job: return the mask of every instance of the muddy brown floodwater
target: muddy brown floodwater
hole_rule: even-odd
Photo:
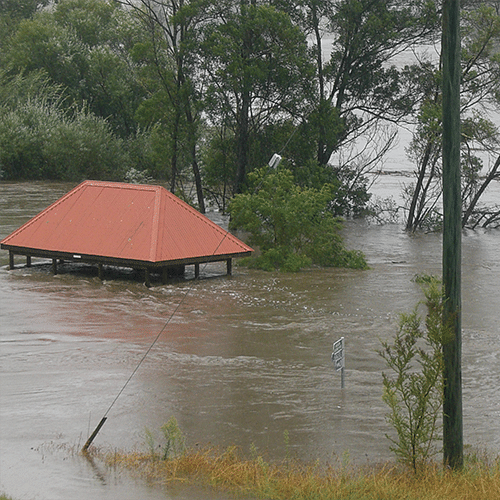
[[[90,268],[72,268],[52,277],[49,264],[37,260],[32,268],[25,268],[19,256],[16,270],[8,270],[8,253],[0,251],[0,490],[18,499],[143,499],[172,498],[186,500],[210,498],[210,493],[184,490],[163,491],[134,480],[123,472],[106,470],[101,464],[91,464],[70,450],[78,450],[108,409],[108,419],[94,443],[111,449],[143,446],[145,428],[156,431],[174,415],[190,445],[239,445],[247,453],[254,448],[271,459],[281,459],[288,453],[305,460],[333,461],[347,457],[358,463],[383,461],[391,458],[381,395],[383,362],[377,353],[381,341],[395,334],[399,312],[409,311],[422,297],[417,285],[410,280],[418,273],[440,274],[441,238],[435,234],[407,236],[399,225],[371,226],[349,221],[344,234],[350,247],[364,250],[371,268],[366,271],[331,269],[308,270],[297,274],[264,273],[235,266],[233,277],[223,276],[224,268],[215,263],[203,269],[201,281],[186,280],[148,289],[127,273],[109,272],[103,283]],[[500,453],[500,232],[495,230],[463,234],[463,371],[465,443]],[[35,183],[0,183],[0,239],[73,187],[67,184]],[[345,389],[340,389],[340,378],[331,361],[332,342],[344,336],[347,351]],[[151,343],[175,310],[172,318],[161,337],[118,399],[112,404]],[[226,223],[217,213],[209,215],[219,223]]]

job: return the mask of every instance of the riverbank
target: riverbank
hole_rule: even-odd
[[[112,452],[99,455],[109,466],[123,468],[144,479],[150,484],[165,486],[194,484],[232,495],[236,498],[264,498],[268,500],[378,500],[461,500],[500,499],[500,460],[472,454],[467,455],[465,467],[461,472],[446,471],[437,463],[430,463],[416,474],[398,464],[390,463],[375,466],[353,467],[346,456],[335,465],[322,464],[319,460],[312,463],[304,463],[290,459],[275,463],[266,460],[263,456],[255,454],[250,458],[245,458],[235,446],[223,450],[212,448],[191,450],[176,458],[162,460],[156,454],[135,452]]]

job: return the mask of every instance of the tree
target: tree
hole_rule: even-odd
[[[384,388],[383,399],[390,409],[387,419],[396,432],[397,438],[387,436],[393,444],[391,448],[395,453],[401,462],[409,466],[416,472],[437,452],[435,444],[439,440],[440,418],[443,402],[443,355],[442,348],[446,335],[442,322],[442,287],[439,281],[431,277],[419,277],[426,299],[425,304],[428,311],[424,323],[419,315],[418,304],[410,314],[401,314],[398,331],[392,343],[386,342],[381,343],[383,348],[379,353],[387,363],[390,374],[383,372],[383,384]]]
[[[170,172],[170,189],[173,193],[180,184],[179,178],[182,168],[183,159],[191,164],[196,190],[198,205],[201,212],[205,213],[205,204],[197,150],[200,120],[197,91],[194,82],[193,41],[200,16],[200,6],[196,1],[182,0],[178,1],[172,0],[141,0],[136,2],[129,0],[122,0],[121,3],[131,9],[140,21],[147,35],[146,40],[134,48],[135,57],[141,64],[140,78],[143,85],[147,90],[149,99],[141,105],[140,113],[144,118],[146,109],[155,110],[147,117],[152,123],[161,124],[169,138]]]
[[[231,216],[231,227],[241,229],[250,233],[249,243],[260,248],[261,255],[248,261],[250,265],[267,270],[281,269],[285,271],[297,271],[312,264],[323,266],[366,268],[366,262],[360,252],[346,250],[340,235],[341,220],[332,214],[330,207],[336,195],[336,186],[325,184],[320,190],[312,188],[301,188],[295,184],[292,173],[284,168],[269,173],[267,168],[260,168],[249,174],[249,192],[237,194],[231,202],[229,209]]]
[[[32,18],[21,21],[17,29],[10,39],[4,57],[4,64],[13,73],[29,72],[43,70],[53,82],[63,87],[67,97],[66,105],[79,107],[86,106],[97,115],[107,120],[115,132],[124,137],[134,133],[137,127],[134,117],[135,109],[144,95],[136,84],[130,69],[131,62],[128,52],[140,33],[128,14],[118,7],[116,3],[103,0],[67,0],[56,3],[52,9],[37,11]]]
[[[311,55],[316,65],[315,83],[318,92],[311,96],[308,113],[304,118],[303,132],[315,146],[316,160],[323,167],[329,163],[333,154],[364,135],[381,121],[388,123],[398,122],[408,113],[413,101],[411,92],[400,84],[399,73],[392,62],[395,56],[416,44],[435,38],[437,34],[438,20],[433,2],[419,2],[402,3],[397,1],[373,0],[304,0],[298,3],[285,0],[275,0],[275,4],[282,6],[302,28],[312,42]],[[325,47],[331,47],[329,58],[325,53]]]
[[[0,72],[0,162],[5,180],[24,179],[47,179],[79,181],[85,178],[116,180],[121,179],[128,166],[128,157],[124,150],[122,140],[115,136],[105,121],[84,109],[69,114],[63,105],[64,99],[60,87],[54,85],[45,75],[38,73],[31,73],[25,77],[19,76],[11,78]]]
[[[50,0],[0,0],[0,65],[3,65],[2,57],[8,49],[8,41],[10,36],[16,30],[18,25],[21,20],[31,18],[35,13],[48,4]]]
[[[199,59],[207,85],[205,96],[205,106],[209,126],[231,131],[237,166],[234,192],[242,192],[246,181],[247,173],[260,165],[251,165],[249,156],[253,140],[268,126],[298,117],[305,104],[305,99],[313,90],[311,86],[312,68],[308,60],[306,40],[302,32],[292,24],[289,17],[285,13],[267,5],[242,2],[229,5],[223,4],[203,27]]]
[[[500,59],[497,46],[500,39],[500,16],[492,6],[481,5],[477,8],[464,10],[461,18],[462,52],[461,101],[462,130],[461,136],[462,199],[463,205],[462,226],[475,227],[479,224],[486,225],[496,223],[500,214],[500,208],[481,206],[480,199],[493,180],[497,178],[500,164],[500,134],[492,113],[498,112],[500,105],[498,97],[500,90]],[[441,161],[442,139],[442,96],[441,91],[442,71],[435,61],[421,61],[419,67],[406,68],[406,76],[412,83],[421,102],[417,122],[417,126],[409,151],[409,156],[417,165],[415,182],[408,188],[408,210],[406,224],[407,230],[414,231],[420,228],[439,228],[443,219],[440,207],[442,199],[442,166]]]

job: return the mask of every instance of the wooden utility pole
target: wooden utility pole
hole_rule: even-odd
[[[461,49],[460,36],[460,0],[443,0],[442,50],[443,64],[443,206],[444,211],[443,232],[443,271],[444,303],[443,322],[449,329],[450,338],[445,340],[443,347],[444,361],[443,441],[444,464],[455,469],[461,468],[463,464],[463,428],[462,405],[461,354],[461,227],[462,212],[460,166],[460,88],[461,74],[460,53]]]

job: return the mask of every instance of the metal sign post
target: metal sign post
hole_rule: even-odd
[[[344,341],[344,337],[342,337],[333,344],[333,352],[331,358],[334,364],[335,370],[341,372],[341,388],[344,389],[345,383],[344,379],[345,361]]]

